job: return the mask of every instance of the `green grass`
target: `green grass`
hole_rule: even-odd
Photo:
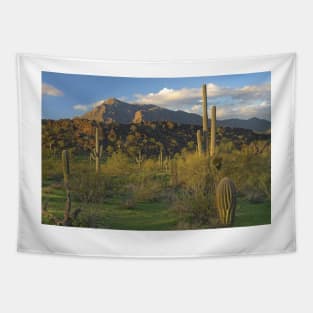
[[[132,208],[126,208],[124,204],[124,199],[119,196],[114,198],[108,198],[104,203],[88,204],[83,204],[73,201],[72,205],[73,209],[80,207],[83,209],[82,213],[82,218],[90,222],[90,227],[113,229],[142,230],[175,230],[179,221],[177,213],[169,208],[169,204],[164,201],[158,202],[139,202]],[[241,198],[238,199],[234,226],[246,226],[267,224],[271,224],[271,214],[270,201],[259,203],[252,203],[245,199]],[[50,187],[47,193],[44,187],[42,196],[43,202],[48,202],[48,211],[58,218],[62,220],[65,204],[65,192],[61,186]],[[48,219],[43,218],[43,223],[49,223]]]
[[[237,206],[236,210],[234,226],[245,226],[258,225],[271,224],[271,205],[270,201],[265,201],[261,203],[253,203],[243,198],[239,198],[237,202]]]
[[[231,177],[236,186],[238,196],[234,227],[262,225],[271,223],[270,182],[270,173],[269,168],[270,154],[260,155],[249,154],[248,156],[237,151],[231,154],[223,154],[223,164],[220,170],[216,171],[207,161],[205,157],[200,158],[196,153],[186,153],[176,158],[174,162],[176,166],[167,171],[160,169],[157,158],[147,159],[139,169],[133,158],[123,153],[114,154],[109,158],[102,161],[101,172],[96,176],[93,162],[91,167],[88,160],[79,155],[71,160],[70,188],[72,197],[72,212],[78,208],[82,211],[73,222],[73,226],[82,227],[137,230],[167,230],[209,228],[216,227],[218,221],[214,207],[214,194],[208,194],[209,186],[213,184],[208,178],[219,180],[223,177]],[[61,159],[43,159],[42,192],[42,199],[43,207],[47,207],[49,213],[43,212],[42,222],[48,224],[58,224],[62,221],[65,207],[66,197],[63,181],[62,164]],[[171,178],[173,168],[179,179],[173,183]]]

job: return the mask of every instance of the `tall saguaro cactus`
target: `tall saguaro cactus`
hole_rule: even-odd
[[[199,130],[201,129],[197,130],[197,147],[198,155],[201,156],[202,154],[202,141],[201,130]]]
[[[62,153],[63,172],[64,180],[64,184],[66,192],[66,205],[64,215],[64,220],[63,224],[66,225],[68,225],[70,221],[71,201],[71,196],[69,184],[70,167],[69,154],[68,150],[63,150]]]
[[[212,106],[211,109],[211,132],[210,149],[210,155],[211,157],[214,156],[215,152],[216,138],[216,106]]]
[[[206,84],[203,84],[202,87],[202,101],[203,119],[202,125],[203,127],[203,150],[206,155],[208,151],[209,142],[208,144],[208,123],[207,104],[207,88]]]
[[[216,202],[219,219],[221,224],[225,226],[232,226],[234,221],[235,212],[236,206],[236,189],[234,184],[232,180],[225,176],[219,183],[216,189]]]

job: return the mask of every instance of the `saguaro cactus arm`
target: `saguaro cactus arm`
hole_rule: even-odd
[[[201,129],[197,130],[197,147],[198,155],[201,156],[202,152],[202,141],[201,130],[199,130]]]
[[[95,160],[95,155],[94,151],[91,151],[90,154],[90,160],[94,160],[93,161]]]

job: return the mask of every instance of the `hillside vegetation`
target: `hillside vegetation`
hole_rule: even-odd
[[[177,153],[189,151],[194,152],[196,148],[196,132],[202,127],[195,125],[178,124],[170,121],[160,122],[148,122],[125,124],[97,122],[81,119],[65,119],[61,120],[42,120],[42,137],[43,155],[49,155],[53,153],[60,156],[62,149],[69,149],[72,153],[80,155],[88,155],[95,146],[95,126],[99,127],[99,137],[104,150],[104,157],[111,156],[113,152],[121,151],[134,158],[140,152],[149,157],[158,155],[161,146],[166,155],[172,157]],[[244,149],[254,143],[263,141],[270,145],[270,133],[260,133],[247,129],[224,127],[217,127],[216,141],[217,145],[222,144],[222,148],[226,144],[231,145],[238,150]]]
[[[245,129],[217,127],[216,132],[216,150],[213,157],[199,152],[196,134],[200,126],[180,124],[172,122],[147,122],[126,124],[94,122],[82,119],[65,120],[42,120],[42,223],[83,227],[144,230],[168,230],[206,228],[223,226],[220,221],[215,199],[216,187],[223,177],[230,177],[235,184],[237,201],[233,226],[245,226],[267,224],[271,222],[270,200],[271,196],[270,151],[270,133],[258,133]],[[65,220],[65,214],[71,214]]]

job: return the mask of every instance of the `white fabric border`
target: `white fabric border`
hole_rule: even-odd
[[[293,252],[296,248],[294,201],[294,115],[296,54],[286,54],[255,57],[209,60],[137,61],[120,61],[84,60],[19,54],[17,58],[19,113],[19,134],[20,191],[19,214],[18,251],[29,252],[89,256],[122,257],[196,257]],[[271,207],[272,223],[268,225],[201,230],[169,231],[133,231],[66,227],[41,224],[41,71],[47,71],[76,74],[140,77],[171,77],[206,76],[271,71],[271,112],[272,134],[272,194]]]

